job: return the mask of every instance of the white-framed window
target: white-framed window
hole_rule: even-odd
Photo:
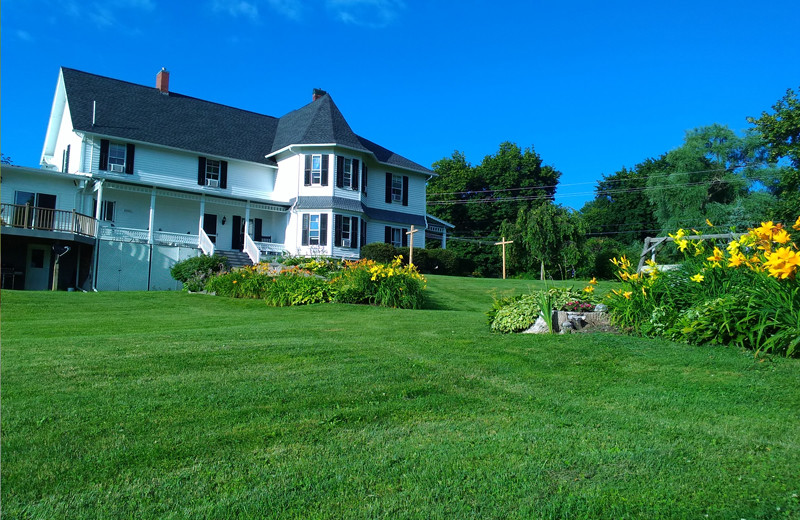
[[[343,185],[346,187],[351,187],[353,183],[352,182],[353,178],[352,165],[352,159],[348,158],[344,158],[343,163]]]
[[[342,247],[352,247],[351,242],[352,237],[351,226],[351,219],[347,217],[341,219],[341,231]]]
[[[320,215],[316,214],[309,215],[309,245],[320,245]]]
[[[212,159],[206,159],[205,177],[206,181],[206,186],[219,187],[220,183],[221,161]]]
[[[115,143],[110,143],[109,146],[108,167],[110,171],[120,173],[125,172],[126,156],[126,145]]]
[[[320,185],[322,182],[322,155],[312,155],[311,168],[311,185]]]
[[[393,202],[402,202],[403,186],[403,177],[400,175],[393,174],[392,177],[391,194],[391,198]]]
[[[115,222],[115,211],[116,205],[115,201],[104,200],[101,204],[99,218],[96,214],[97,204],[97,199],[93,199],[93,205],[95,209],[95,217],[102,221]]]

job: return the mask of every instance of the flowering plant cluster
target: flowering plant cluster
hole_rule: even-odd
[[[563,305],[562,309],[566,311],[577,312],[590,312],[594,310],[595,306],[594,304],[577,300],[573,301],[570,301]]]
[[[675,270],[666,270],[651,261],[643,272],[636,272],[627,258],[611,259],[618,268],[617,276],[623,284],[622,289],[612,291],[608,296],[613,320],[619,325],[635,333],[697,344],[735,345],[761,352],[773,352],[791,356],[800,354],[800,251],[789,230],[781,224],[766,222],[727,242],[700,239],[701,232],[693,229],[694,237],[682,229],[671,235],[678,250],[684,254],[684,260]],[[800,217],[790,228],[800,232]]]
[[[287,306],[331,302],[372,304],[382,306],[406,308],[419,308],[422,304],[426,280],[417,270],[415,266],[402,266],[402,257],[397,257],[389,264],[383,264],[368,260],[341,263],[337,261],[324,260],[303,262],[288,268],[275,268],[266,263],[238,268],[217,274],[209,279],[205,286],[206,290],[222,296],[262,299],[272,306]]]

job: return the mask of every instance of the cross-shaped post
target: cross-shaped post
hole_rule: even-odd
[[[506,279],[506,245],[514,242],[512,241],[506,241],[504,236],[501,241],[494,244],[502,246],[502,269],[503,279]]]
[[[409,236],[409,265],[413,265],[413,235],[420,230],[416,229],[413,224],[408,232],[405,233]]]

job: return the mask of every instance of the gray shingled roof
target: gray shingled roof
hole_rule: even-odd
[[[400,223],[419,226],[424,228],[427,224],[424,216],[405,213],[368,207],[359,201],[340,197],[318,196],[302,196],[298,198],[290,200],[290,204],[294,205],[297,210],[317,210],[330,208],[354,212],[361,212],[371,219],[385,222],[396,223]]]
[[[210,102],[172,92],[164,95],[154,87],[149,87],[66,68],[62,69],[73,127],[77,130],[128,140],[146,142],[221,157],[273,165],[275,161],[264,156],[293,144],[336,144],[374,154],[377,160],[385,164],[428,173],[432,171],[355,134],[329,95],[325,95],[313,102],[280,118],[273,117]],[[95,124],[91,122],[94,102],[97,106]]]
[[[274,165],[274,161],[265,158],[278,124],[278,119],[174,93],[164,94],[156,89],[62,67],[68,103],[74,129],[129,140],[151,143],[216,156]],[[92,125],[93,102],[97,102],[95,125]]]

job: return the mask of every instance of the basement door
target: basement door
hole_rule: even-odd
[[[50,276],[50,266],[51,250],[50,246],[42,245],[30,244],[27,251],[25,279],[25,290],[47,290]]]

